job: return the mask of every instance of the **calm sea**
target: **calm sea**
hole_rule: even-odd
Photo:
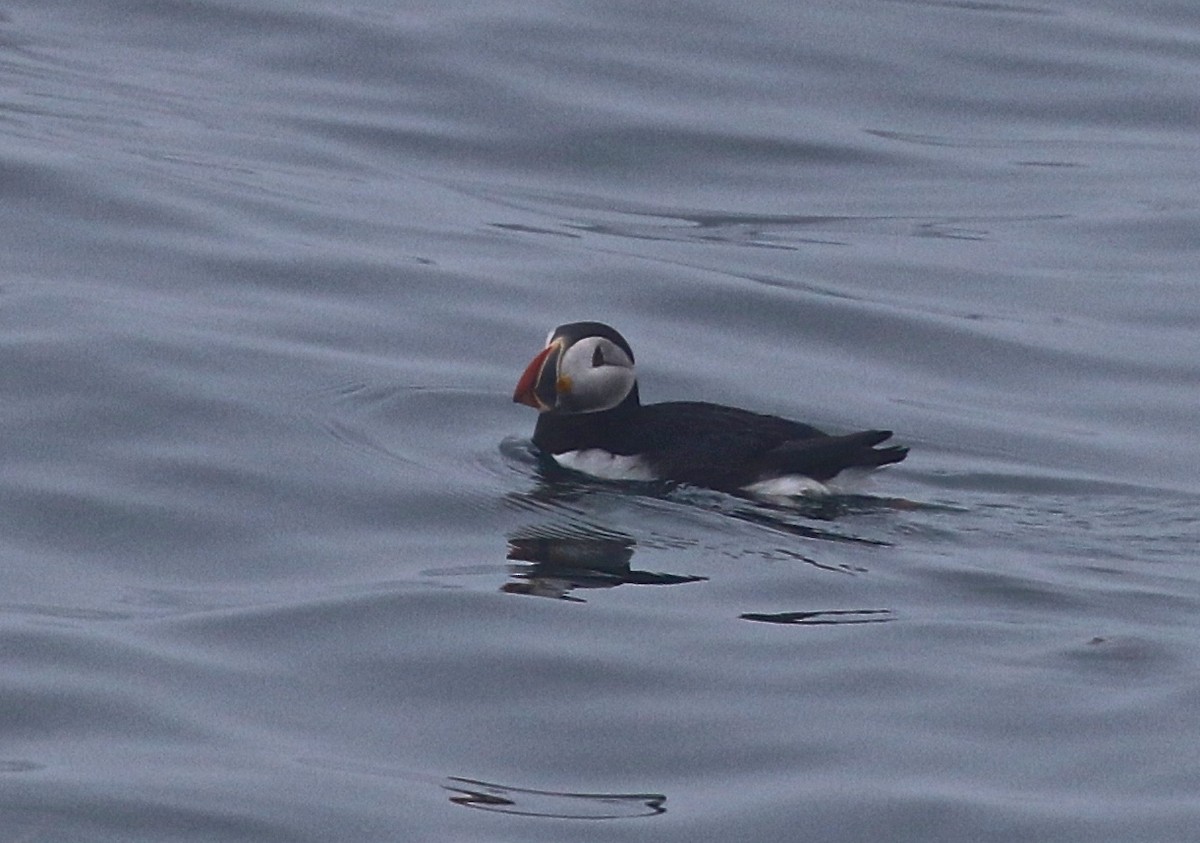
[[[1188,841],[1200,834],[1200,9],[1193,0],[957,0],[388,2],[384,0],[13,0],[0,14],[0,840],[18,843],[528,841]],[[606,320],[634,345],[644,400],[703,399],[790,416],[837,431],[886,426],[913,452],[859,495],[785,509],[695,490],[641,490],[544,475],[529,445],[534,413],[510,401],[517,376],[557,323]]]

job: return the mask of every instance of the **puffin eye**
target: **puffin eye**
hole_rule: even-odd
[[[601,349],[598,345],[594,351],[592,359],[592,367],[598,367],[604,365],[605,361]]]

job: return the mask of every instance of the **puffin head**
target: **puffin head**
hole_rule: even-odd
[[[531,361],[520,378],[513,395],[514,402],[522,403],[541,411],[570,414],[597,412],[614,408],[631,397],[634,404],[638,402],[633,353],[627,341],[613,328],[599,322],[577,322],[559,326],[548,336],[545,348]]]

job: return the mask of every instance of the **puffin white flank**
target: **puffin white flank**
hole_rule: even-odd
[[[613,480],[650,481],[658,479],[642,459],[636,455],[632,456],[615,455],[601,449],[594,448],[566,452],[552,456],[556,462],[563,467],[603,479]]]

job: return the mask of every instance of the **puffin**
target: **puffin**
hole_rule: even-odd
[[[893,445],[878,447],[893,435],[891,430],[869,430],[834,436],[810,425],[780,417],[707,402],[687,401],[641,404],[632,348],[617,330],[601,322],[585,321],[560,325],[549,334],[544,347],[527,366],[514,389],[513,400],[539,411],[532,443],[561,466],[606,480],[663,481],[736,494],[774,498],[826,494],[837,489],[829,484],[842,473],[857,474],[904,460],[909,448]]]

